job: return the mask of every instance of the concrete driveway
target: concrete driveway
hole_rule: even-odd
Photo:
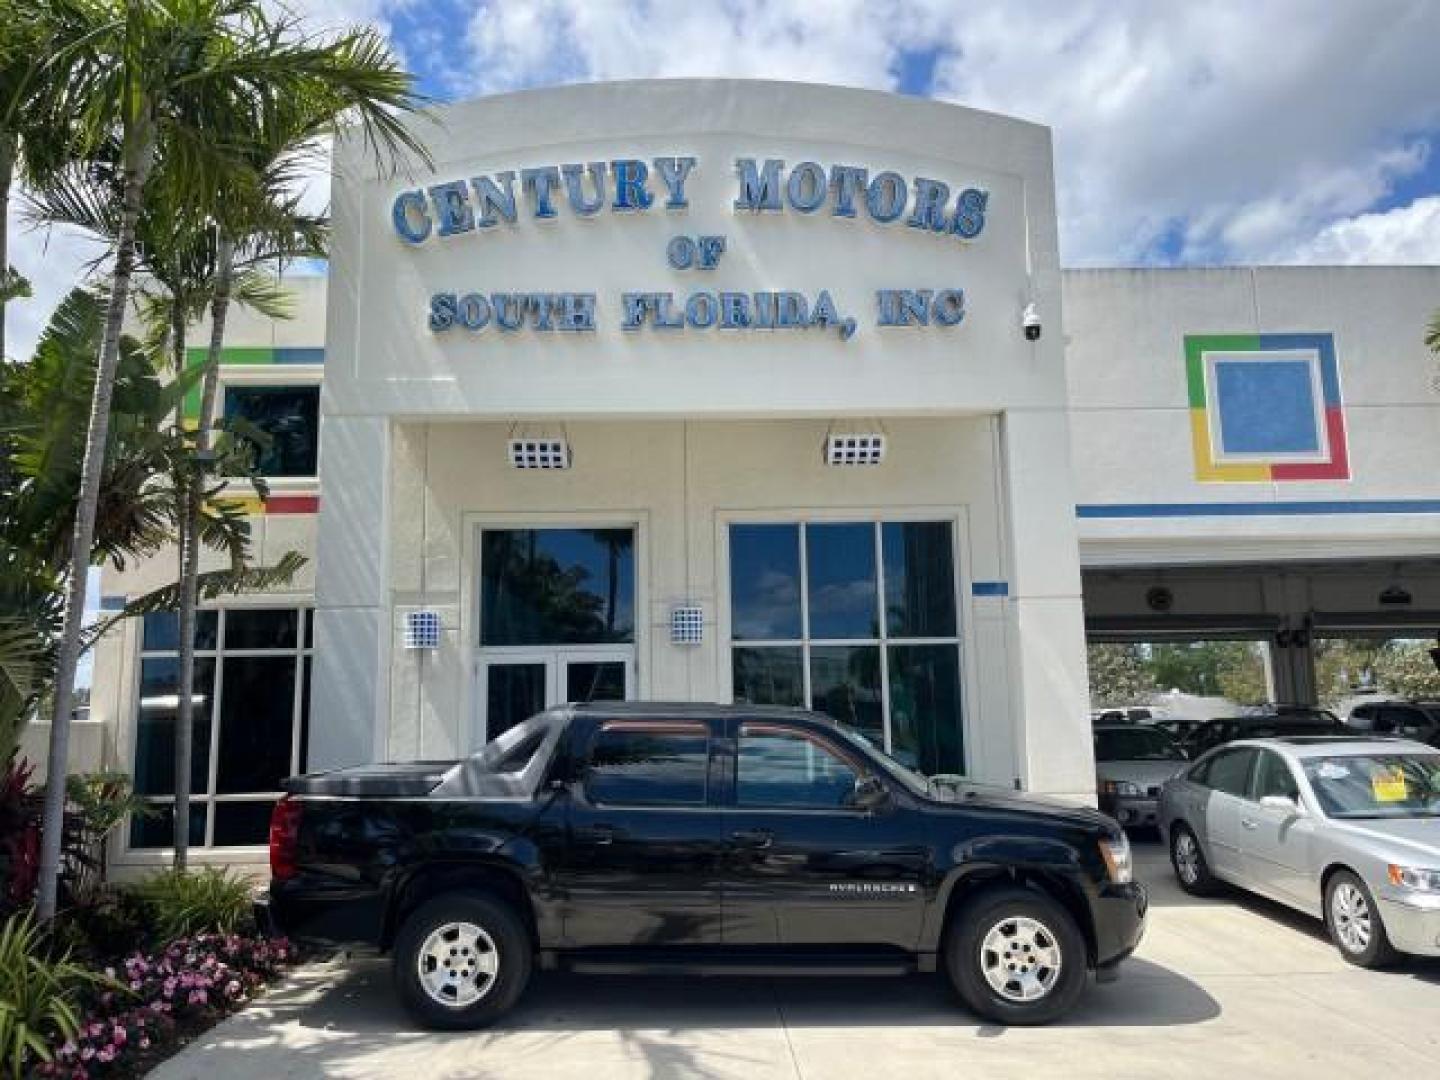
[[[1079,1009],[1060,1025],[1039,1029],[1008,1029],[978,1023],[960,1008],[941,978],[827,980],[607,978],[540,973],[517,1010],[497,1028],[474,1034],[439,1035],[414,1031],[390,992],[387,964],[373,960],[316,964],[300,971],[282,988],[212,1031],[152,1074],[158,1080],[336,1076],[439,1079],[455,1077],[702,1078],[881,1078],[1054,1076],[1114,1078],[1416,1075],[1417,1062],[1435,1061],[1440,1053],[1440,962],[1424,961],[1388,974],[1359,971],[1340,960],[1317,924],[1268,902],[1239,897],[1197,902],[1178,892],[1159,844],[1139,844],[1139,875],[1152,886],[1153,910],[1147,938],[1116,984],[1090,988]]]

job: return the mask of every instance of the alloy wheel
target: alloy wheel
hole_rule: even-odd
[[[1022,916],[1003,919],[994,925],[982,938],[980,949],[981,969],[990,988],[1008,1002],[1033,1003],[1048,995],[1058,980],[1062,964],[1061,948],[1055,934],[1039,920]]]
[[[438,926],[425,939],[417,955],[417,973],[421,987],[432,1001],[450,1008],[465,1008],[478,1002],[493,988],[499,968],[499,955],[493,939],[484,929],[470,922],[450,922]]]
[[[1194,886],[1199,880],[1200,852],[1195,838],[1189,831],[1182,831],[1175,838],[1173,849],[1176,870],[1184,884]]]
[[[1362,954],[1369,945],[1373,931],[1369,905],[1361,890],[1347,880],[1337,885],[1333,891],[1331,903],[1331,918],[1337,938],[1347,953]]]

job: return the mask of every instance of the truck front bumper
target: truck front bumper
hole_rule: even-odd
[[[1145,931],[1149,905],[1147,889],[1137,881],[1124,884],[1106,884],[1092,900],[1096,950],[1095,963],[1097,975],[1102,982],[1114,977],[1114,968],[1133,953],[1142,939]]]

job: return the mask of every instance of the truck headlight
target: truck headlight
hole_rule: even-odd
[[[1117,884],[1124,884],[1133,881],[1133,861],[1129,838],[1122,832],[1117,838],[1104,838],[1099,841],[1100,850],[1110,881]]]
[[[1440,894],[1440,870],[1407,867],[1392,864],[1388,865],[1388,877],[1391,884],[1398,887],[1418,892]]]
[[[1100,783],[1100,794],[1123,797],[1140,797],[1143,793],[1142,789],[1135,783],[1121,780],[1107,780]]]

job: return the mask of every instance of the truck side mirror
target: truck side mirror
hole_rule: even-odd
[[[868,810],[878,809],[888,804],[890,796],[888,788],[877,776],[858,776],[855,781],[851,801],[854,806]]]

